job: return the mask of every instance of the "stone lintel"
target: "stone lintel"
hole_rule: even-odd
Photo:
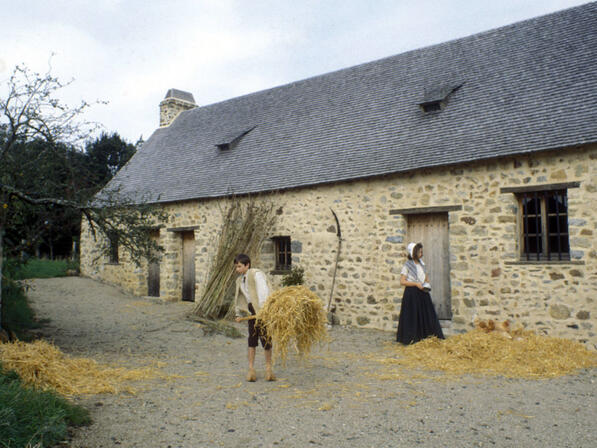
[[[506,187],[500,188],[500,193],[520,193],[542,191],[549,191],[567,189],[572,188],[576,188],[580,187],[580,182],[568,182],[564,183],[555,183],[538,185],[528,186],[524,186]]]
[[[433,213],[442,213],[454,211],[458,211],[462,210],[462,205],[453,205],[451,206],[440,206],[424,207],[420,207],[401,209],[394,209],[390,210],[389,214],[392,215],[402,214],[403,215],[426,214]]]
[[[195,230],[200,228],[200,226],[188,226],[186,227],[179,227],[167,228],[167,231],[172,232],[182,232]]]

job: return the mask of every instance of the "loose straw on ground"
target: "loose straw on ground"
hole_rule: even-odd
[[[30,343],[18,341],[10,343],[0,344],[0,360],[4,369],[16,371],[24,383],[43,390],[52,389],[65,396],[109,393],[113,394],[122,392],[135,393],[133,388],[124,384],[133,381],[167,377],[154,368],[149,367],[137,369],[130,369],[109,367],[99,364],[94,359],[69,357],[62,352],[56,346],[41,340]]]
[[[420,368],[442,371],[451,374],[472,374],[497,375],[513,378],[551,378],[574,373],[580,369],[597,367],[597,354],[588,350],[580,343],[566,339],[542,336],[529,331],[518,330],[512,333],[512,339],[497,332],[488,333],[480,329],[475,330],[441,340],[433,337],[408,346],[395,346],[391,349],[396,357],[378,359],[382,364],[413,368]]]
[[[322,300],[314,293],[304,286],[289,286],[273,292],[257,315],[257,321],[266,328],[268,335],[271,339],[275,355],[285,362],[288,354],[289,345],[293,344],[299,356],[305,356],[309,354],[313,345],[325,341],[327,337],[326,324],[327,320]]]

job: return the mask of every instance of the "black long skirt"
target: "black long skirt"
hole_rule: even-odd
[[[421,290],[416,287],[405,287],[399,318],[397,334],[397,341],[406,344],[410,344],[415,343],[430,336],[437,336],[438,338],[445,339],[429,293]]]

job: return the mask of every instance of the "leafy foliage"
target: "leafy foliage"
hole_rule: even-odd
[[[78,149],[97,127],[93,124],[82,120],[81,116],[90,105],[84,102],[74,108],[64,104],[55,96],[65,85],[49,74],[42,75],[17,66],[6,84],[5,96],[0,97],[0,273],[4,257],[4,238],[6,234],[7,249],[13,254],[30,250],[29,246],[45,238],[51,242],[57,233],[70,235],[77,233],[81,215],[86,220],[93,235],[103,241],[109,236],[118,235],[121,247],[129,252],[133,261],[140,264],[142,258],[153,259],[163,250],[150,237],[150,229],[168,220],[167,215],[151,205],[138,206],[115,190],[102,196],[101,200],[90,200],[112,174],[127,161],[134,149],[121,141],[117,135],[103,135],[87,147],[87,154]],[[88,175],[90,171],[103,164],[105,169],[95,176]],[[106,254],[111,248],[104,246]]]
[[[283,276],[282,281],[282,286],[287,286],[304,285],[304,268],[296,266],[294,266],[291,271],[291,272]]]
[[[4,280],[1,287],[2,288],[1,317],[1,327],[12,331],[20,338],[24,338],[26,330],[37,327],[33,311],[29,305],[25,294],[26,292],[24,284],[15,279],[19,276],[21,265],[15,260],[9,260],[5,265],[3,270]]]
[[[103,132],[101,136],[92,141],[87,143],[85,151],[86,161],[88,165],[88,171],[92,177],[93,184],[97,187],[101,188],[115,175],[118,170],[124,166],[136,151],[135,145],[126,142],[116,133],[108,134]]]
[[[87,144],[85,152],[62,144],[57,145],[38,140],[16,144],[6,162],[0,170],[1,177],[9,185],[32,196],[37,192],[43,192],[47,196],[66,199],[73,202],[86,203],[111,179],[115,172],[125,164],[135,152],[135,146],[122,140],[116,132],[110,135],[104,134]],[[6,249],[10,257],[25,253],[31,255],[66,256],[70,254],[73,242],[80,234],[81,212],[76,209],[49,204],[38,206],[21,201],[8,201],[6,209],[7,214],[6,231]],[[0,133],[0,145],[3,138]]]
[[[170,217],[165,211],[151,204],[131,202],[121,197],[117,190],[107,191],[103,190],[101,198],[96,198],[90,208],[83,210],[93,237],[98,242],[101,249],[102,255],[109,255],[111,250],[110,240],[117,238],[118,246],[126,250],[135,264],[140,265],[143,260],[154,261],[160,257],[163,248],[151,239],[151,230],[155,228],[157,223],[167,223]]]

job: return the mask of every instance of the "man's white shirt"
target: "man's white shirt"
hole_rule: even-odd
[[[269,295],[269,291],[264,273],[260,271],[255,273],[256,288],[258,297],[259,307],[260,308],[264,305]],[[253,298],[251,298],[249,292],[247,282],[247,275],[243,273],[243,275],[240,287],[241,291],[247,299],[247,303],[252,303]]]

